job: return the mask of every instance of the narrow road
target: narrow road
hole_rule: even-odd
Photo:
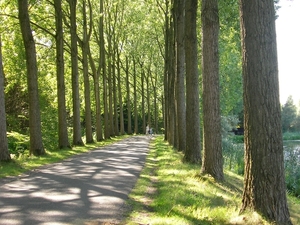
[[[101,224],[103,223],[112,224],[120,222],[122,218],[122,211],[128,195],[134,186],[144,164],[149,147],[149,138],[145,136],[134,136],[121,141],[117,143],[75,156],[61,162],[42,167],[41,168],[14,179],[0,179],[0,225],[30,225],[41,224],[46,225],[79,224]]]

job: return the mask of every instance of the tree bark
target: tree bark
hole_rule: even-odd
[[[105,45],[104,36],[104,28],[103,15],[103,10],[104,0],[100,0],[100,14],[102,14],[100,17],[99,22],[99,28],[100,48],[100,65],[103,81],[103,97],[104,117],[104,137],[105,139],[109,139],[110,137],[109,120],[108,115],[108,104],[107,100],[108,96],[107,91],[107,82],[106,63]]]
[[[188,162],[201,164],[201,157],[200,152],[201,148],[200,133],[200,121],[199,88],[198,62],[197,57],[197,39],[196,28],[197,6],[197,0],[186,0],[186,5],[185,32],[186,34],[185,39],[186,69],[186,148],[184,156],[184,160]]]
[[[224,181],[222,147],[221,124],[220,106],[219,73],[219,54],[218,49],[219,27],[218,4],[218,0],[202,0],[201,16],[202,22],[202,65],[203,87],[203,133],[204,131],[203,140],[203,151],[202,174],[209,174],[218,181]]]
[[[56,65],[57,83],[57,87],[58,109],[58,139],[59,137],[58,144],[60,149],[65,148],[71,148],[70,143],[68,138],[67,123],[66,103],[65,94],[65,88],[64,65],[64,55],[63,32],[63,24],[62,5],[61,7],[62,1],[60,0],[54,0],[56,27]]]
[[[113,73],[113,96],[114,114],[114,134],[117,136],[119,136],[119,123],[118,106],[118,99],[117,82],[116,66],[115,53],[113,56],[113,67],[112,65]]]
[[[158,115],[157,100],[158,100],[157,87],[158,76],[156,73],[155,77],[151,76],[151,80],[153,92],[153,97],[154,101],[153,105],[154,113],[154,125],[153,125],[155,129],[154,132],[157,133],[158,133]],[[163,109],[163,104],[162,107]]]
[[[42,141],[41,122],[40,107],[39,103],[38,82],[38,71],[37,64],[35,43],[33,38],[28,11],[28,4],[27,0],[18,0],[19,18],[23,40],[25,48],[26,59],[27,75],[27,81],[29,97],[29,119],[30,141],[30,154],[37,155],[37,156],[45,154],[45,150]]]
[[[101,108],[100,93],[100,89],[99,84],[100,86],[99,77],[99,72],[96,68],[96,66],[93,58],[90,51],[90,47],[89,50],[89,59],[93,75],[94,87],[95,102],[96,108],[96,116],[95,114],[96,120],[96,141],[98,142],[103,141],[102,122]]]
[[[4,76],[2,58],[2,46],[1,33],[0,36],[0,125],[1,123],[0,130],[0,161],[10,161],[11,159],[10,154],[8,149],[7,130],[6,120],[5,103],[4,84]]]
[[[71,53],[72,75],[72,90],[73,112],[73,144],[76,145],[84,145],[81,135],[80,111],[80,106],[79,85],[78,63],[78,56],[77,37],[76,12],[76,8],[77,0],[71,0],[73,1],[69,1],[70,9],[70,22],[71,46]]]
[[[147,123],[151,129],[153,126],[153,124],[151,120],[151,109],[150,98],[151,100],[150,91],[150,79],[151,73],[150,68],[151,64],[150,62],[149,67],[147,71],[146,82],[146,90],[147,98],[146,96],[147,104]]]
[[[90,33],[88,33],[87,23],[86,6],[86,1],[84,0],[83,3],[82,11],[83,17],[83,30],[82,51],[82,64],[83,68],[84,86],[85,109],[85,127],[86,139],[86,143],[92,143],[94,142],[93,138],[92,125],[92,116],[91,105],[90,88],[90,84],[88,68],[88,61],[89,45]]]
[[[253,209],[257,211],[269,220],[277,223],[275,224],[292,224],[291,222],[287,203],[285,181],[283,147],[281,125],[281,110],[279,98],[279,92],[278,69],[275,22],[275,13],[273,0],[256,0],[250,1],[244,0],[240,0],[240,8],[243,62],[244,97],[244,115],[245,137],[245,170],[243,200],[242,211],[248,208]]]
[[[108,68],[107,80],[108,82],[108,99],[109,117],[109,122],[110,136],[115,136],[114,125],[114,120],[113,101],[113,79],[114,77],[112,73],[113,73],[112,56],[112,40],[111,34],[108,34],[108,54],[107,52]]]
[[[120,114],[119,112],[120,122],[120,131],[121,135],[124,135],[125,133],[124,122],[123,105],[122,91],[121,84],[121,76],[120,57],[120,53],[118,49],[117,51],[117,68],[118,86],[118,96],[119,108]]]
[[[178,133],[178,151],[185,151],[186,143],[186,119],[185,121],[186,116],[185,93],[185,51],[184,38],[185,34],[184,29],[184,20],[185,0],[178,0],[173,4],[176,4],[175,11],[175,22],[176,30],[175,34],[176,54],[176,76],[175,80],[176,86],[176,121]]]
[[[137,101],[137,90],[136,73],[136,62],[134,58],[133,60],[133,73],[134,85],[133,83],[134,87],[134,133],[137,134],[138,134],[138,118]]]
[[[147,125],[150,126],[149,124],[146,125],[145,108],[145,95],[144,84],[145,74],[142,64],[141,65],[141,95],[142,101],[141,108],[142,118],[142,122],[143,126],[142,127],[143,131],[145,131]]]
[[[166,0],[165,3],[166,7],[165,14],[165,38],[165,50],[164,55],[165,53],[164,64],[164,92],[163,103],[164,127],[164,140],[167,141],[168,139],[168,126],[169,128],[168,119],[168,103],[169,99],[168,92],[168,84],[169,76],[168,78],[169,64],[169,48],[170,32],[170,28],[169,9],[169,4],[170,4],[169,0]]]
[[[130,94],[130,90],[129,73],[129,66],[128,57],[126,57],[126,82],[127,98],[127,109],[128,119],[128,123],[127,132],[129,135],[132,134],[132,129],[131,112],[131,105]]]
[[[95,101],[96,113],[95,117],[96,121],[96,141],[98,142],[103,141],[102,121],[101,109],[101,105],[100,82],[100,71],[102,63],[101,58],[99,61],[99,66],[97,70],[94,59],[91,53],[90,45],[88,43],[88,52],[89,60],[93,76],[94,89]],[[100,29],[101,25],[101,20],[103,20],[102,15],[100,15],[98,24],[99,30],[99,39],[102,39],[101,38],[101,34]],[[103,48],[101,46],[101,42],[102,41],[98,40],[97,45],[98,43],[99,49]],[[101,49],[98,54],[101,55]],[[100,6],[100,10],[101,12],[101,8]]]
[[[167,111],[168,115],[167,116],[168,120],[167,125],[168,123],[168,141],[171,145],[175,147],[176,146],[175,141],[177,140],[175,137],[175,127],[176,123],[175,118],[175,59],[174,28],[174,22],[172,18],[170,18],[170,24],[168,48],[168,56],[169,60],[168,69],[168,106]]]

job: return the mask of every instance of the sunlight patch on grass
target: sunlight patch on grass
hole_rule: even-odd
[[[154,225],[172,225],[176,224],[185,225],[191,225],[193,224],[188,221],[190,220],[177,216],[171,216],[167,218],[165,217],[159,217],[153,218],[149,224]],[[149,220],[148,222],[150,222]],[[147,221],[146,222],[147,224]]]
[[[195,224],[207,225],[216,224],[243,224],[248,225],[253,224],[272,225],[265,221],[260,215],[255,212],[247,212],[240,215],[239,213],[242,203],[243,181],[243,177],[229,171],[225,171],[225,181],[221,183],[215,182],[213,177],[200,175],[200,165],[195,165],[182,163],[183,155],[172,148],[165,142],[163,141],[163,137],[157,137],[152,141],[149,155],[146,161],[146,165],[129,199],[132,209],[125,224],[149,224],[153,225],[160,224],[170,224],[174,225]],[[299,212],[300,202],[289,200],[290,209],[293,223],[299,225]],[[151,181],[154,176],[157,181],[155,184],[156,189],[156,194],[152,196],[152,200],[149,205],[145,204],[144,197],[147,197],[147,187],[153,185]],[[148,173],[152,170],[147,167],[155,168],[155,175]],[[151,165],[149,162],[151,158]]]
[[[168,147],[164,149],[158,149],[165,154],[158,154],[159,171],[157,172],[159,179],[158,191],[159,195],[153,202],[153,206],[158,214],[169,218],[170,216],[178,218],[184,218],[187,224],[199,223],[204,224],[210,224],[214,221],[220,224],[224,223],[229,220],[231,213],[236,211],[238,203],[236,199],[231,197],[237,194],[233,191],[234,194],[229,194],[224,190],[220,189],[216,184],[211,177],[205,176],[200,176],[200,165],[182,164],[182,154],[173,151],[175,150]],[[155,224],[152,220],[155,221],[155,217],[151,218],[151,224]],[[233,206],[229,211],[228,206]]]
[[[289,209],[293,224],[300,224],[300,198],[296,198],[295,196],[288,196],[288,203],[290,207],[289,208]]]
[[[271,225],[274,223],[270,223],[265,220],[256,212],[245,212],[244,214],[240,215],[236,215],[236,217],[231,218],[230,222],[229,222],[230,224],[241,225],[254,225],[252,224],[259,225]]]

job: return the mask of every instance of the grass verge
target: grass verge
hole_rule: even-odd
[[[138,224],[165,224],[179,225],[192,224],[210,225],[213,224],[261,224],[268,225],[270,224],[255,212],[247,212],[243,215],[239,215],[241,203],[243,186],[243,177],[225,170],[225,175],[226,181],[222,183],[216,183],[210,176],[199,176],[200,166],[182,163],[182,154],[175,151],[164,141],[162,137],[158,137],[152,142],[150,151],[145,166],[135,187],[129,197],[127,205],[130,210],[127,213],[124,223],[133,225]],[[300,224],[300,200],[289,196],[288,198],[291,216],[293,224]]]
[[[37,157],[38,156],[28,156],[28,150],[23,154],[19,156],[14,158],[9,162],[0,162],[0,178],[11,176],[16,176],[21,174],[25,172],[44,165],[57,162],[77,154],[84,153],[96,148],[106,146],[128,137],[128,135],[122,135],[124,136],[119,136],[111,138],[112,139],[107,139],[101,142],[96,142],[91,144],[87,144],[84,146],[75,146],[71,149],[64,149],[48,151],[47,150],[46,155]]]

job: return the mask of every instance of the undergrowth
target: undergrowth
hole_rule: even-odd
[[[300,132],[286,132],[284,133],[283,134],[283,140],[300,140]]]

